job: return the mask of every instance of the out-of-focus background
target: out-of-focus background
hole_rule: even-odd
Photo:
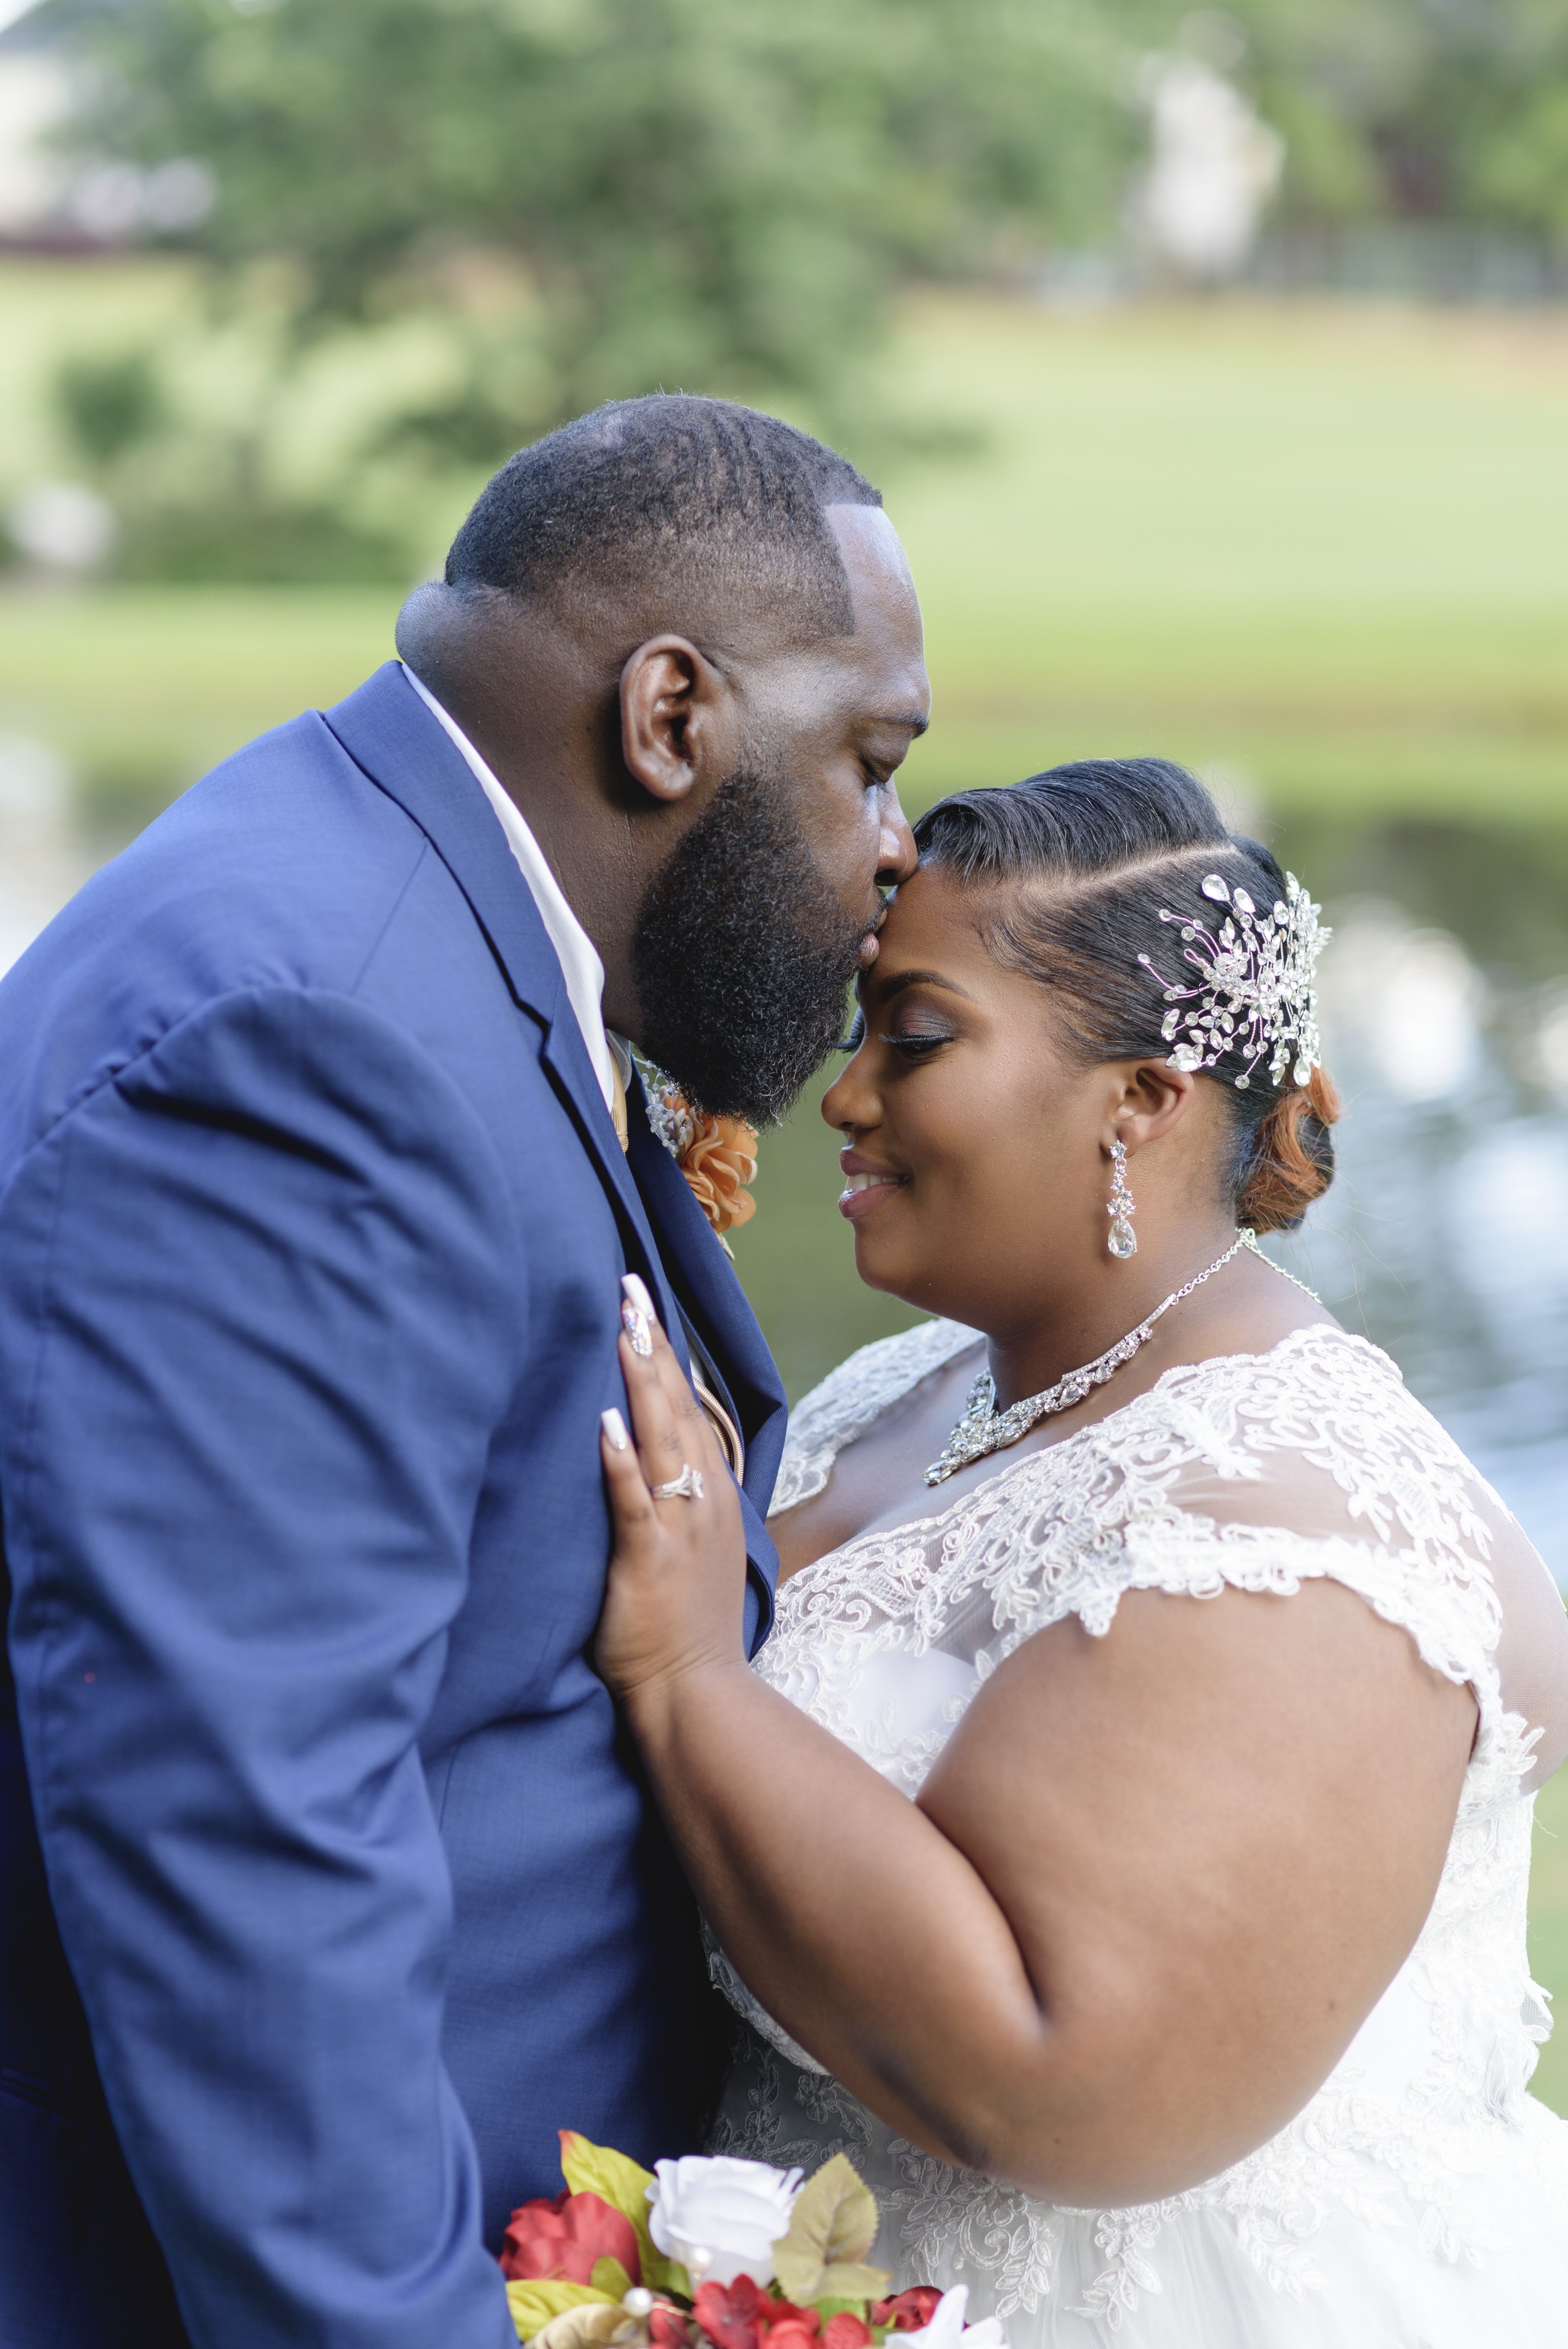
[[[1239,0],[1222,14],[1129,0],[0,0],[0,969],[88,873],[208,766],[264,726],[338,697],[386,656],[401,594],[433,569],[478,484],[515,445],[602,398],[673,385],[753,399],[827,434],[878,479],[912,554],[926,607],[937,722],[906,771],[907,804],[1088,752],[1161,751],[1190,761],[1324,901],[1336,933],[1323,968],[1329,1062],[1347,1098],[1339,1184],[1284,1258],[1379,1344],[1475,1454],[1568,1582],[1568,6],[1561,0]],[[857,1344],[913,1317],[855,1287],[830,1139],[810,1102],[764,1145],[758,1211],[737,1257],[795,1393]],[[1562,1781],[1543,1800],[1533,1931],[1537,1969],[1568,1987],[1568,1802]],[[1568,2045],[1540,2077],[1568,2111]]]

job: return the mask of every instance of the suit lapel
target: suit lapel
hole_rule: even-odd
[[[541,1057],[573,1116],[618,1217],[628,1263],[642,1270],[683,1367],[690,1368],[678,1298],[730,1387],[748,1453],[741,1498],[758,1607],[758,1637],[769,1626],[777,1557],[762,1520],[785,1439],[785,1401],[770,1356],[747,1299],[679,1169],[647,1125],[639,1082],[629,1088],[630,1152],[623,1152],[566,991],[560,964],[533,898],[482,790],[456,747],[393,661],[323,719],[350,758],[423,831],[467,900],[519,1004],[537,1019],[544,1032]]]
[[[702,1344],[723,1378],[747,1446],[746,1488],[766,1507],[783,1440],[785,1402],[773,1361],[742,1287],[674,1157],[650,1129],[641,1081],[634,1081],[628,1092],[629,1159],[672,1282]]]
[[[325,722],[357,766],[418,824],[452,874],[495,955],[516,1000],[537,1019],[544,1031],[542,1058],[566,1103],[624,1227],[629,1257],[648,1281],[682,1358],[686,1351],[657,1247],[565,990],[560,963],[533,898],[480,784],[452,741],[408,684],[399,663],[387,663],[346,700],[325,714]]]

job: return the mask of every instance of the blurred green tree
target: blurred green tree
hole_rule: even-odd
[[[1286,210],[1301,221],[1400,220],[1522,232],[1568,255],[1568,6],[1561,0],[1233,0],[1230,18],[1246,33],[1247,52],[1240,71],[1287,141]]]
[[[459,460],[487,463],[532,433],[603,398],[673,385],[791,404],[840,434],[869,421],[868,368],[896,290],[911,274],[1006,268],[1061,240],[1104,239],[1138,133],[1117,14],[1094,0],[55,0],[88,72],[72,137],[84,161],[201,160],[216,176],[213,209],[187,240],[207,257],[221,293],[264,280],[295,351],[334,329],[424,310],[441,317],[454,359],[445,386],[390,421],[387,435]]]
[[[54,388],[57,405],[69,437],[90,462],[100,467],[110,467],[126,450],[146,439],[163,419],[163,392],[154,362],[147,350],[133,349],[94,357],[83,354],[66,358],[57,368]]]

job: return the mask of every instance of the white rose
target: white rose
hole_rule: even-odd
[[[924,2328],[889,2337],[897,2342],[897,2349],[1008,2349],[999,2320],[992,2316],[970,2327],[965,2323],[969,2287],[961,2284],[945,2292]]]
[[[648,2189],[650,2234],[658,2251],[695,2271],[693,2281],[713,2281],[728,2286],[743,2272],[762,2287],[774,2277],[773,2246],[788,2232],[792,2208],[804,2173],[798,2168],[784,2172],[755,2160],[693,2156],[657,2163],[655,2180]]]

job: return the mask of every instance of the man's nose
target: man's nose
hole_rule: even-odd
[[[879,847],[880,863],[876,878],[880,887],[893,887],[907,879],[915,868],[919,854],[908,819],[904,814],[895,784],[889,784]]]

